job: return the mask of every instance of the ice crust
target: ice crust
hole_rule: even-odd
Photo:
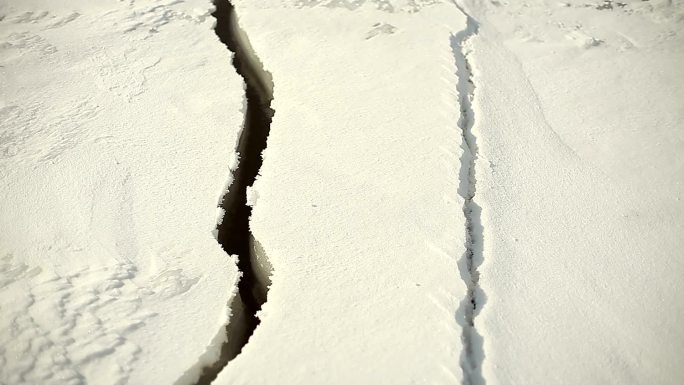
[[[240,40],[262,83],[256,85],[275,110],[262,166],[254,186],[248,188],[252,259],[263,305],[259,325],[241,353],[220,372],[215,384],[546,384],[680,384],[684,378],[683,291],[684,177],[684,3],[677,0],[615,1],[262,0],[235,0]],[[235,292],[240,271],[216,241],[216,221],[229,220],[217,206],[239,164],[236,149],[246,108],[244,84],[231,65],[231,54],[216,38],[209,0],[134,0],[123,2],[0,1],[0,384],[193,384],[204,367],[219,363],[219,350],[229,336],[244,334],[246,312]],[[482,353],[463,342],[470,252],[479,274],[473,335],[482,337]],[[461,130],[472,127],[468,144]],[[475,246],[472,226],[480,226]]]
[[[479,283],[488,300],[475,322],[484,339],[483,376],[488,384],[678,384],[684,379],[681,357],[684,352],[683,301],[684,205],[681,201],[684,171],[684,108],[684,42],[681,35],[684,11],[681,2],[612,2],[589,3],[576,1],[561,3],[538,1],[494,5],[465,1],[469,13],[480,23],[479,33],[470,42],[470,58],[476,90],[473,104],[479,152],[476,201],[481,205],[485,239]]]
[[[0,230],[0,384],[185,384],[195,382],[202,365],[213,363],[226,336],[225,329],[237,277],[235,261],[223,252],[212,233],[222,215],[216,207],[231,178],[230,164],[243,120],[244,84],[231,65],[231,55],[214,35],[210,1],[57,2],[32,0],[0,3]]]
[[[465,282],[460,278],[458,264],[466,249],[462,198],[457,195],[461,149],[456,71],[449,38],[465,27],[465,16],[450,4],[423,8],[420,13],[399,12],[390,13],[368,6],[351,11],[343,7],[293,7],[270,1],[235,2],[238,20],[260,61],[273,76],[275,113],[264,155],[264,163],[250,194],[256,194],[250,226],[254,238],[272,268],[268,298],[259,315],[261,322],[240,355],[228,364],[215,383],[220,384],[323,383],[330,384],[373,383],[406,384],[424,381],[431,383],[462,383],[459,361],[462,352],[458,308],[466,293]]]

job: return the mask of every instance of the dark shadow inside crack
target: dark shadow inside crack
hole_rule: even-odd
[[[481,217],[482,210],[475,200],[477,188],[476,165],[478,158],[478,150],[477,139],[472,130],[475,122],[475,113],[472,103],[476,88],[473,79],[473,74],[468,57],[470,52],[466,45],[467,41],[477,33],[479,24],[459,7],[467,17],[467,25],[466,29],[451,37],[451,45],[457,70],[459,102],[461,107],[461,114],[458,124],[462,131],[463,154],[460,160],[461,166],[459,173],[460,180],[458,194],[464,199],[463,212],[465,220],[465,252],[459,263],[459,271],[467,289],[466,296],[462,300],[456,314],[456,318],[462,329],[463,350],[461,356],[461,366],[463,370],[463,384],[468,385],[481,385],[485,383],[482,372],[482,364],[484,360],[484,344],[482,336],[478,331],[475,320],[486,301],[486,296],[479,284],[479,274],[478,267],[482,264],[484,239]]]
[[[196,383],[200,385],[210,384],[225,366],[240,353],[259,324],[257,314],[266,300],[268,289],[268,282],[258,278],[271,273],[260,271],[253,251],[257,243],[252,237],[249,226],[252,208],[247,205],[247,188],[254,183],[262,164],[262,153],[266,146],[274,111],[270,108],[273,92],[271,75],[265,71],[259,60],[254,53],[244,33],[239,27],[233,5],[227,0],[215,0],[216,11],[212,14],[216,19],[215,31],[220,40],[233,54],[233,66],[246,82],[246,108],[243,126],[238,145],[239,164],[233,175],[233,181],[220,206],[225,210],[224,220],[218,227],[217,240],[228,254],[238,256],[238,268],[241,274],[238,285],[238,293],[231,304],[232,316],[226,328],[227,342],[222,345],[219,360],[203,368],[200,378]],[[260,254],[261,261],[266,256]]]

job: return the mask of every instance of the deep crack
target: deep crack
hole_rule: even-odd
[[[461,275],[467,285],[467,294],[461,303],[457,317],[463,329],[462,337],[463,345],[463,351],[461,357],[461,366],[463,370],[463,384],[468,385],[480,385],[485,383],[482,373],[482,362],[484,358],[483,341],[476,328],[475,317],[485,303],[485,297],[478,285],[479,279],[479,273],[477,267],[481,264],[483,256],[483,228],[481,222],[481,208],[474,200],[476,192],[476,171],[475,167],[478,157],[477,139],[472,131],[475,120],[475,116],[472,104],[475,87],[472,78],[473,76],[468,58],[470,51],[467,43],[470,38],[477,34],[478,28],[477,22],[466,13],[461,6],[456,5],[467,17],[467,26],[465,30],[452,37],[451,43],[457,69],[459,101],[461,106],[461,115],[458,124],[461,129],[464,147],[461,162],[459,194],[464,198],[463,212],[466,220],[465,228],[466,236],[466,250],[460,263]]]
[[[267,140],[274,111],[270,108],[273,92],[271,75],[267,73],[254,53],[244,33],[239,27],[233,5],[227,0],[215,0],[216,11],[212,14],[216,19],[215,31],[220,40],[233,54],[233,66],[246,82],[246,97],[247,103],[243,128],[238,145],[239,165],[233,174],[233,181],[220,206],[225,210],[224,220],[218,227],[218,241],[226,252],[231,255],[238,255],[238,268],[241,274],[238,286],[238,294],[231,305],[232,315],[226,328],[227,342],[222,345],[219,359],[211,365],[204,368],[196,385],[209,385],[227,364],[240,353],[259,324],[257,313],[265,301],[268,289],[267,284],[258,279],[258,275],[252,259],[253,240],[249,227],[249,220],[252,209],[247,204],[247,188],[253,184],[262,164],[261,154],[266,147]]]

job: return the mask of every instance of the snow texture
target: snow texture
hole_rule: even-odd
[[[237,277],[236,262],[222,251],[212,234],[221,215],[217,206],[230,181],[230,164],[243,121],[244,84],[231,65],[231,55],[214,35],[210,1],[59,2],[32,0],[0,3],[0,233],[0,384],[178,384],[194,382],[202,365],[213,362],[225,337],[224,327],[230,314],[227,305],[231,299]]]
[[[484,243],[479,284],[488,299],[474,323],[484,339],[483,378],[490,384],[678,384],[684,379],[681,357],[684,351],[683,300],[684,205],[682,201],[684,166],[684,108],[684,8],[681,2],[582,2],[529,1],[521,3],[471,1],[464,7],[479,24],[479,32],[469,42],[474,85],[474,133],[478,137],[477,188],[476,201],[482,208]]]
[[[684,3],[680,0],[451,0],[234,0],[243,46],[263,68],[260,93],[272,90],[274,115],[257,182],[246,189],[256,281],[270,287],[253,336],[213,383],[226,384],[681,384],[684,380],[684,300],[684,202]],[[231,54],[216,38],[209,0],[0,1],[0,384],[192,384],[204,366],[217,367],[240,271],[215,240],[217,222],[228,219],[217,207],[239,164],[236,149],[246,107],[244,83],[231,64]]]

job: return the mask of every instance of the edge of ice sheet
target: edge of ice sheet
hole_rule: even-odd
[[[0,154],[0,172],[3,178],[0,253],[3,276],[0,298],[4,319],[15,327],[0,327],[2,380],[19,384],[38,380],[44,384],[83,381],[93,384],[127,381],[133,383],[173,383],[210,358],[230,313],[227,306],[237,278],[236,267],[212,236],[218,217],[216,202],[230,175],[230,162],[241,126],[244,90],[230,63],[230,55],[214,36],[209,1],[165,2],[138,1],[106,7],[88,2],[70,3],[68,9],[59,4],[34,1],[3,6],[3,26],[10,34],[2,37],[2,81],[6,89],[0,104],[4,137]]]
[[[376,382],[407,383],[419,377],[445,383],[461,383],[461,329],[457,321],[460,300],[467,294],[457,266],[465,245],[462,200],[457,194],[461,140],[456,73],[449,37],[465,27],[465,18],[452,4],[427,7],[418,13],[387,13],[366,7],[353,12],[345,9],[268,7],[267,3],[237,2],[236,8],[241,25],[267,70],[273,74],[275,114],[261,172],[254,186],[252,232],[267,254],[273,268],[269,297],[260,314],[261,323],[242,352],[220,374],[217,383]],[[420,87],[411,87],[405,80],[414,76],[421,80]],[[427,177],[435,172],[444,178]]]
[[[670,274],[684,268],[676,256],[681,249],[680,225],[669,213],[652,217],[646,213],[657,206],[610,180],[586,157],[582,158],[557,135],[544,116],[545,111],[520,64],[503,43],[505,38],[494,31],[494,25],[483,21],[479,35],[474,39],[473,71],[478,89],[474,103],[479,118],[475,124],[482,161],[478,165],[478,197],[483,209],[483,224],[493,236],[486,237],[480,283],[488,296],[488,304],[477,317],[480,332],[484,334],[486,356],[483,367],[483,376],[489,384],[526,383],[674,383],[684,375],[678,363],[684,340],[677,322],[684,314],[675,294],[683,290],[679,274]]]

